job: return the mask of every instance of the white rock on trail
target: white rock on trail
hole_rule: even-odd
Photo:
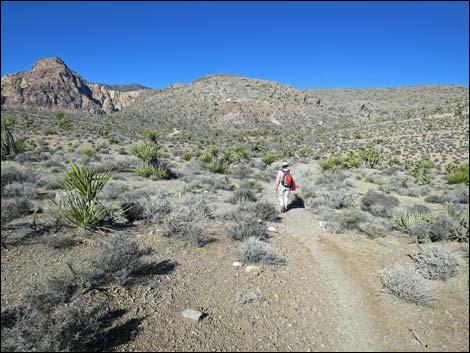
[[[187,309],[182,312],[182,316],[188,319],[194,320],[195,321],[199,321],[204,314],[200,311],[192,309]]]

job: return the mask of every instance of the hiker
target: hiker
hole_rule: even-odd
[[[281,169],[278,173],[275,186],[275,191],[279,191],[279,199],[281,208],[280,212],[284,213],[287,211],[288,197],[290,191],[294,191],[296,189],[296,185],[294,180],[288,167],[289,167],[288,162],[282,162]]]

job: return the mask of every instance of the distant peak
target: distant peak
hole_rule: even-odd
[[[63,60],[58,57],[52,57],[50,58],[41,58],[33,65],[32,70],[35,71],[47,68],[56,68],[67,69],[67,67]]]

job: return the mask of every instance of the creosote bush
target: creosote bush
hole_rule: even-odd
[[[267,243],[253,237],[249,237],[240,244],[239,251],[240,260],[247,263],[262,263],[268,265],[281,265],[285,263],[285,261],[271,245]]]
[[[260,240],[264,240],[268,238],[268,233],[267,228],[265,224],[257,220],[254,215],[246,214],[241,214],[234,216],[234,221],[230,223],[226,231],[227,235],[234,240],[242,241],[251,237],[253,237]]]
[[[413,258],[416,262],[417,270],[423,277],[433,280],[445,280],[456,275],[463,268],[463,262],[459,256],[451,253],[446,249],[444,247],[432,244],[425,245],[419,253],[413,256]]]
[[[399,204],[399,200],[392,196],[388,196],[385,194],[372,190],[368,190],[366,194],[362,197],[361,202],[361,208],[363,211],[367,211],[376,216],[383,217],[392,217],[394,210]]]
[[[384,291],[406,301],[421,305],[427,305],[431,299],[433,299],[432,287],[415,269],[407,267],[397,267],[384,271],[381,279],[384,287]]]

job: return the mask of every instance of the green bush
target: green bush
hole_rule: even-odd
[[[270,165],[277,159],[276,156],[268,152],[265,152],[262,157],[262,161],[267,165]]]
[[[383,162],[384,158],[384,156],[383,149],[377,149],[370,144],[365,147],[360,148],[359,151],[359,156],[362,162],[365,166],[369,168],[373,168],[378,165],[379,165]]]
[[[80,150],[80,154],[88,157],[92,157],[96,156],[97,152],[96,149],[92,148],[93,147],[89,147]]]
[[[432,180],[431,175],[430,177],[429,172],[434,166],[433,162],[427,159],[416,161],[408,164],[408,168],[411,174],[415,179],[415,182],[421,184],[431,184]]]
[[[455,184],[464,183],[468,185],[469,185],[469,163],[464,163],[457,166],[451,166],[448,170],[448,180],[449,184]]]
[[[64,113],[62,112],[58,112],[56,115],[56,126],[63,130],[70,130],[71,128],[71,124],[69,120],[65,118]]]

